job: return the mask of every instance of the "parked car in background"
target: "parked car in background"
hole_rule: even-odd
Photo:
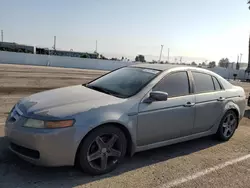
[[[10,149],[22,158],[35,164],[46,166],[61,166],[78,164],[81,169],[91,174],[102,174],[112,171],[122,160],[126,154],[131,155],[137,152],[168,145],[210,135],[216,135],[219,140],[226,141],[232,137],[245,111],[245,94],[242,88],[231,84],[220,76],[210,71],[204,69],[188,66],[149,64],[137,64],[137,65],[121,68],[106,74],[87,84],[56,89],[39,93],[23,98],[15,105],[6,121],[5,132],[10,141]]]
[[[250,94],[249,94],[247,102],[247,105],[250,106]]]

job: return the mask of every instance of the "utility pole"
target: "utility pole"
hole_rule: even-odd
[[[1,42],[3,42],[3,30],[1,30]]]
[[[168,64],[169,62],[169,55],[170,49],[168,47]]]
[[[164,45],[161,45],[160,55],[159,59],[159,63],[160,63],[162,54],[162,52]]]
[[[56,50],[56,36],[54,36],[54,42],[53,49]]]

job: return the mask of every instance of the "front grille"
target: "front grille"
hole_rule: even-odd
[[[36,150],[34,150],[27,148],[21,146],[13,143],[10,144],[11,149],[12,149],[16,152],[21,154],[25,156],[27,156],[31,158],[38,159],[40,158],[40,153]]]

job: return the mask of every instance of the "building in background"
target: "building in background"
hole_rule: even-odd
[[[34,46],[30,46],[21,44],[6,42],[0,42],[0,51],[18,52],[21,53],[34,53]]]
[[[82,58],[86,58],[97,59],[99,55],[98,53],[77,52],[76,52],[72,50],[70,51],[52,49],[40,47],[36,47],[27,45],[20,44],[7,42],[0,42],[0,51],[4,51],[22,53],[27,53],[44,55],[48,55],[63,56],[75,57]]]

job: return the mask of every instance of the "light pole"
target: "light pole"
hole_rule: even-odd
[[[162,54],[162,52],[164,45],[161,45],[160,55],[159,59],[159,63],[160,63]]]
[[[56,36],[54,36],[54,42],[53,49],[56,50]]]
[[[3,30],[1,30],[1,40],[3,43]]]
[[[242,55],[244,55],[240,53],[240,58],[239,63],[241,63]]]
[[[96,39],[96,43],[95,52],[96,54],[97,52],[98,41]]]
[[[242,55],[244,54],[240,53],[240,57],[238,54],[237,59],[236,70],[239,70],[242,57]]]
[[[168,47],[168,64],[169,62],[169,55],[170,49]]]

